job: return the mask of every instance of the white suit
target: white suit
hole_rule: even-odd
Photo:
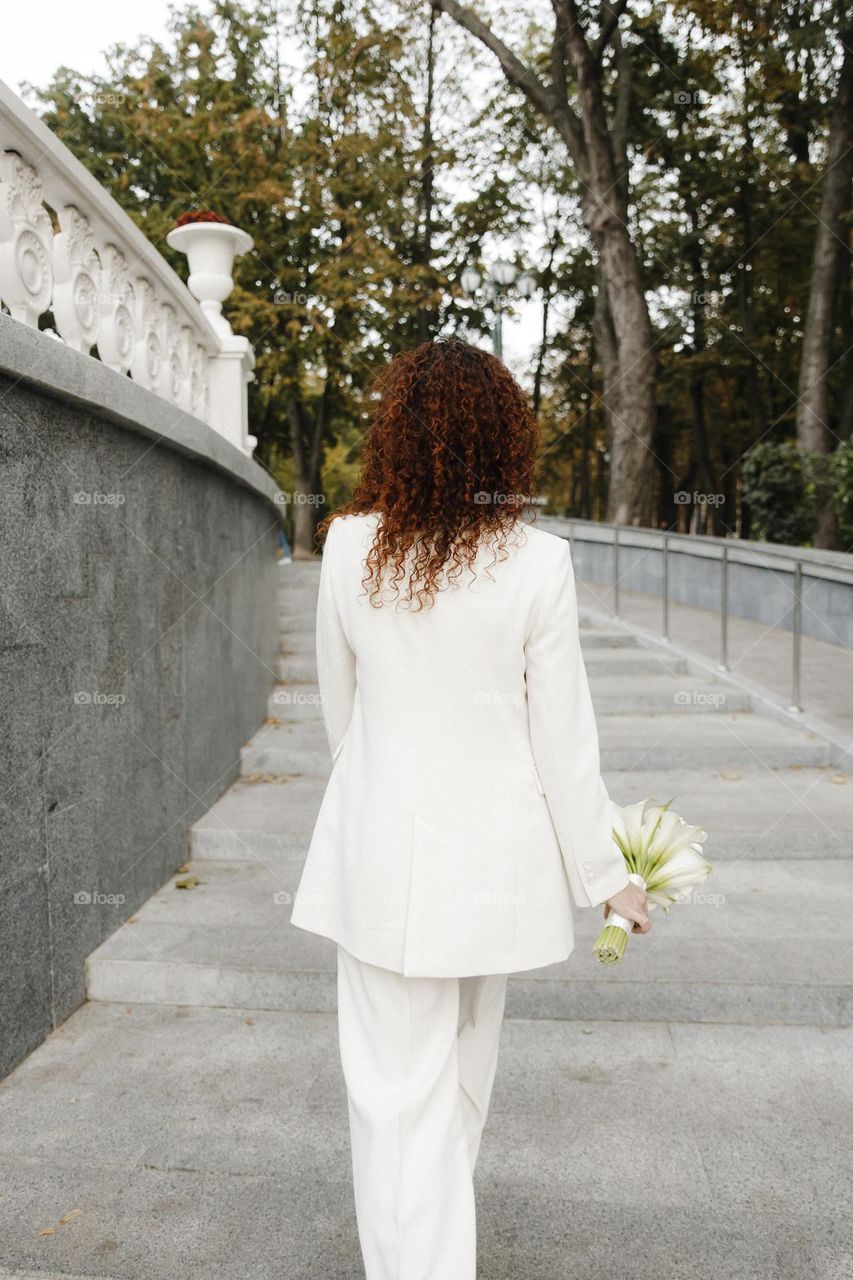
[[[365,556],[376,529],[376,516],[348,516],[332,522],[323,555],[317,621],[318,669],[325,723],[334,762],[295,901],[292,923],[338,942],[338,1007],[341,1054],[348,1094],[356,1207],[367,1280],[474,1280],[477,1267],[472,1176],[495,1071],[507,973],[565,960],[573,945],[571,906],[600,904],[627,884],[625,862],[612,840],[608,797],[600,775],[597,734],[580,647],[573,570],[565,541],[519,523],[502,561],[484,544],[474,566],[423,610],[371,604],[362,584]]]
[[[348,516],[332,522],[323,555],[317,621],[318,669],[325,723],[335,763],[318,817],[291,919],[295,925],[331,937],[358,959],[411,976],[455,976],[522,971],[567,959],[574,943],[569,891],[578,907],[600,904],[628,883],[624,861],[612,839],[608,796],[600,775],[597,733],[579,641],[575,589],[568,543],[555,536],[521,524],[508,558],[495,564],[491,546],[482,548],[472,575],[437,593],[433,606],[422,611],[371,605],[362,586],[363,560],[375,530],[375,516]]]

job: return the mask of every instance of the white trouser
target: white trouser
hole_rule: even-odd
[[[476,1241],[473,1175],[495,1073],[507,980],[506,975],[456,978],[409,977],[365,963],[338,947],[338,1009],[340,1050],[348,1095],[356,1214],[367,1280],[476,1280]]]

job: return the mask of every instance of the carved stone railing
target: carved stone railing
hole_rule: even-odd
[[[44,313],[52,313],[56,333],[68,346],[86,355],[96,354],[107,366],[206,422],[249,455],[257,442],[248,432],[247,383],[253,379],[254,355],[247,339],[233,334],[220,309],[231,288],[233,257],[253,247],[250,236],[235,227],[220,225],[216,275],[194,269],[189,289],[119,205],[31,110],[0,80],[0,300],[18,322],[36,328]],[[168,243],[185,252],[193,238],[171,232]]]

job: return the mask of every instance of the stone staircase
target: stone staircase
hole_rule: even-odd
[[[853,910],[853,887],[846,865],[853,843],[853,783],[832,767],[833,750],[823,739],[754,711],[747,696],[718,678],[692,673],[688,662],[660,646],[642,645],[626,626],[585,615],[581,635],[599,724],[603,769],[612,797],[623,804],[648,797],[671,799],[685,818],[707,828],[714,874],[696,900],[657,920],[650,937],[632,940],[627,959],[612,972],[594,964],[588,951],[600,926],[600,911],[576,912],[577,948],[569,963],[513,977],[507,1002],[510,1018],[848,1025],[853,1013],[853,944],[829,946]],[[270,698],[268,721],[242,752],[242,777],[192,829],[190,870],[200,881],[193,890],[177,891],[174,879],[88,958],[88,991],[91,1001],[309,1012],[331,1012],[336,997],[334,944],[289,926],[291,903],[330,766],[317,695],[313,624],[319,566],[310,562],[282,568],[279,682]]]

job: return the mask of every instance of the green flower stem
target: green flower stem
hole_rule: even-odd
[[[616,964],[623,956],[626,948],[628,935],[620,926],[606,925],[597,939],[593,948],[593,955],[602,963],[608,965]]]

